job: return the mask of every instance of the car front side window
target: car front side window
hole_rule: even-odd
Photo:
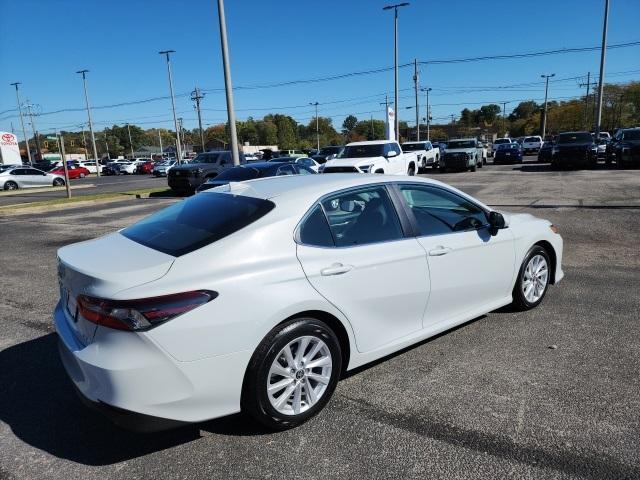
[[[445,189],[430,186],[412,185],[401,185],[400,190],[404,199],[412,213],[418,226],[420,236],[438,235],[461,231],[476,230],[487,225],[487,217],[484,210],[469,200]]]
[[[403,239],[403,233],[397,213],[384,186],[377,186],[360,190],[344,192],[330,197],[322,201],[322,206],[327,217],[336,246],[343,247],[361,245]]]

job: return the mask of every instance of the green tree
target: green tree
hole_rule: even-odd
[[[342,126],[342,130],[343,134],[348,135],[353,131],[358,122],[357,118],[353,115],[348,115],[344,120]]]

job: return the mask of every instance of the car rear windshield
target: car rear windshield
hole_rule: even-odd
[[[218,153],[203,153],[198,155],[192,160],[188,163],[198,164],[203,163],[216,163],[220,154]]]
[[[158,251],[177,257],[191,252],[213,243],[243,228],[261,218],[275,207],[274,203],[267,200],[229,194],[206,192],[176,203],[122,230],[121,234],[131,240]]]
[[[217,176],[212,179],[214,181],[222,180],[227,181],[243,181],[257,178],[260,176],[260,172],[256,168],[244,167],[236,167],[228,170],[224,171]]]
[[[586,132],[577,132],[575,133],[561,133],[558,135],[556,143],[561,144],[586,143],[590,143],[593,142],[593,138],[590,133]]]
[[[327,155],[338,154],[342,148],[341,146],[332,146],[330,147],[324,147],[320,149],[319,154],[320,155]]]
[[[404,143],[406,144],[402,144],[402,150],[405,151],[410,151],[425,150],[426,148],[424,143]]]
[[[505,138],[501,138],[503,139],[496,139],[494,142],[494,144],[498,145],[499,144],[511,143],[511,139]]]
[[[474,141],[450,141],[447,146],[447,149],[463,149],[474,148],[477,146],[476,145]]]
[[[537,137],[526,137],[524,140],[524,142],[530,143],[531,142],[538,142],[541,140]]]
[[[384,156],[384,144],[369,144],[367,145],[358,145],[346,146],[339,156],[341,158],[360,158],[373,157]]]

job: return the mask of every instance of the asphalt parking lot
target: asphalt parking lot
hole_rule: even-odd
[[[476,172],[425,175],[447,182],[496,207],[543,216],[559,226],[565,241],[565,279],[551,289],[540,308],[522,313],[496,311],[353,373],[340,382],[333,399],[320,415],[298,429],[277,433],[266,432],[241,414],[174,431],[142,436],[123,431],[85,409],[75,395],[58,359],[50,314],[58,298],[54,252],[61,246],[111,232],[176,200],[140,199],[40,213],[0,216],[3,244],[0,352],[0,478],[125,478],[418,478],[443,479],[513,478],[578,479],[640,479],[640,216],[640,170],[550,171],[547,165],[528,163],[522,165],[488,166]]]

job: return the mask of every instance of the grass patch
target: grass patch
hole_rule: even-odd
[[[147,188],[127,191],[123,192],[112,192],[88,195],[83,195],[73,196],[70,199],[65,197],[41,201],[23,203],[4,206],[0,207],[0,212],[8,210],[13,210],[24,208],[46,206],[71,204],[80,202],[119,198],[123,199],[130,198],[135,198],[136,195],[143,194],[157,194],[153,197],[157,197],[164,193],[167,197],[171,197],[175,196],[171,190],[166,188]]]

